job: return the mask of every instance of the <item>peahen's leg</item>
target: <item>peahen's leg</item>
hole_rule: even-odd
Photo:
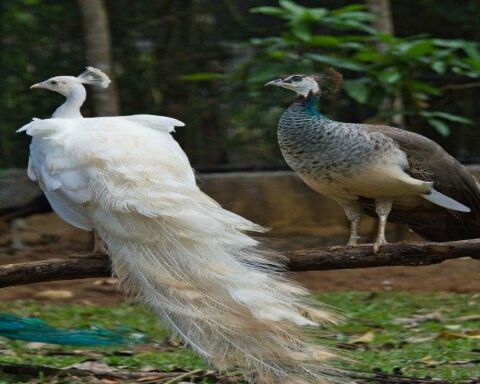
[[[392,208],[393,203],[393,199],[383,198],[376,198],[375,201],[375,209],[377,214],[379,218],[379,223],[377,237],[373,246],[373,250],[376,255],[382,245],[387,243],[385,236],[385,230],[388,216]]]
[[[354,200],[343,200],[339,201],[337,200],[344,210],[347,217],[350,222],[350,234],[349,239],[347,243],[347,247],[353,247],[357,245],[358,237],[359,239],[358,233],[359,227],[363,213],[363,210],[358,201]]]

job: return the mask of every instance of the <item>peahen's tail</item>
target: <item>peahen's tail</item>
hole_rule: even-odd
[[[111,206],[104,210],[99,208],[95,212],[95,228],[106,243],[111,254],[113,269],[122,281],[124,288],[150,306],[173,332],[179,335],[197,352],[219,370],[241,369],[249,383],[294,383],[298,384],[344,382],[337,371],[331,368],[328,361],[335,355],[330,349],[321,345],[323,331],[319,331],[320,326],[335,323],[335,316],[307,299],[307,291],[282,276],[283,259],[277,255],[260,249],[256,241],[242,231],[261,231],[260,227],[222,208],[200,192],[194,199],[183,199],[181,207],[174,206],[164,211],[162,217],[145,217],[149,213],[112,212]]]

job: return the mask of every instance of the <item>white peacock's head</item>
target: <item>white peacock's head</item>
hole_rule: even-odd
[[[57,76],[49,79],[43,82],[35,84],[30,87],[32,89],[45,89],[60,93],[65,96],[70,95],[73,89],[79,87],[83,87],[81,83],[78,78],[71,76]]]
[[[310,94],[316,94],[320,93],[320,87],[318,83],[314,77],[306,75],[300,74],[295,74],[293,75],[288,75],[278,79],[269,82],[265,84],[266,86],[271,85],[277,86],[291,90],[304,97],[306,97]]]

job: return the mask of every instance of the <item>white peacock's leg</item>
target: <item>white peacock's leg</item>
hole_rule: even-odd
[[[357,245],[358,237],[359,239],[358,233],[359,227],[363,213],[363,210],[358,201],[354,200],[340,200],[342,201],[336,200],[341,205],[344,210],[347,217],[350,222],[350,234],[349,239],[347,243],[347,247],[353,247]]]
[[[93,231],[93,240],[94,244],[93,248],[93,254],[106,255],[108,255],[108,253],[105,245],[101,239],[96,232],[97,231]]]
[[[375,254],[379,252],[380,246],[387,243],[385,235],[385,230],[388,216],[392,208],[393,203],[393,199],[387,198],[376,198],[375,201],[375,209],[377,214],[379,218],[379,223],[377,237],[375,242],[373,246],[373,250]]]

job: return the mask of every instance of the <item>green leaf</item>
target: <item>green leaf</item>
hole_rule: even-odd
[[[432,63],[431,67],[436,73],[440,74],[444,74],[446,71],[447,66],[445,62],[443,61],[436,61]]]
[[[359,4],[353,4],[351,5],[350,5],[335,9],[331,13],[337,15],[350,12],[361,11],[366,9],[367,8],[365,5]]]
[[[183,75],[179,77],[180,80],[189,81],[210,81],[220,79],[225,77],[225,75],[221,73],[207,72],[203,72],[198,73],[195,73]]]
[[[428,123],[434,128],[443,136],[449,136],[450,132],[450,128],[449,127],[446,123],[441,120],[430,118],[426,120],[428,121]]]
[[[437,96],[442,94],[442,92],[436,87],[430,85],[424,82],[419,81],[415,80],[407,80],[406,85],[413,91],[425,93],[431,95]]]
[[[290,12],[295,15],[299,15],[299,14],[303,13],[306,8],[297,4],[292,1],[288,0],[279,0],[279,5],[284,9]]]
[[[468,42],[464,40],[458,39],[433,39],[432,42],[436,45],[442,47],[448,48],[463,49]]]
[[[360,64],[350,60],[337,57],[333,56],[322,55],[320,54],[312,53],[305,56],[315,61],[330,65],[336,67],[350,70],[355,71],[363,71],[365,68]]]
[[[284,51],[278,50],[272,50],[267,52],[268,56],[277,59],[281,59],[288,55],[288,53]]]
[[[370,88],[367,79],[348,80],[344,82],[344,88],[347,94],[356,101],[362,104],[367,103],[370,93]]]
[[[398,82],[401,78],[401,73],[395,70],[387,70],[382,72],[378,75],[379,80],[382,82],[389,84],[394,84]]]
[[[431,40],[421,40],[419,41],[402,43],[399,47],[402,55],[408,57],[417,57],[425,55],[430,53],[434,51],[434,46]]]
[[[433,112],[432,115],[454,122],[471,125],[474,123],[471,119],[461,116],[444,112]]]
[[[258,13],[273,16],[280,17],[284,17],[288,14],[287,13],[284,9],[278,7],[262,6],[263,7],[259,7],[253,8],[249,11],[253,13]]]
[[[325,8],[317,8],[313,9],[309,9],[309,11],[308,11],[312,16],[313,19],[317,21],[321,20],[324,16],[328,14],[328,10]]]
[[[306,25],[302,24],[298,24],[294,26],[293,25],[291,31],[294,36],[300,40],[305,42],[309,42],[311,38],[311,34],[308,27]]]
[[[354,59],[357,60],[365,62],[380,62],[384,60],[385,56],[385,55],[375,50],[365,50],[355,54]]]
[[[320,46],[337,46],[341,44],[341,40],[337,37],[329,35],[316,35],[312,36],[309,42],[310,44]]]

